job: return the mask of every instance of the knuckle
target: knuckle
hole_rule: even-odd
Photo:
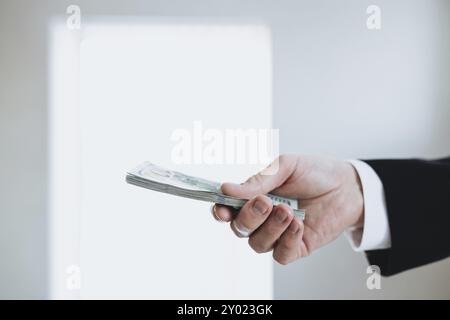
[[[295,242],[291,241],[280,241],[278,245],[278,246],[280,250],[289,252],[295,250],[297,246],[297,244]]]
[[[250,237],[248,241],[249,245],[255,252],[260,254],[263,253],[270,251],[270,249],[268,248],[263,244],[259,241],[253,237]]]
[[[292,210],[293,209],[286,204],[282,203],[281,203],[276,206],[283,210],[287,212],[288,212],[289,215],[292,219],[294,216]]]
[[[254,200],[255,202],[259,202],[261,203],[265,206],[266,210],[272,208],[272,203],[270,199],[266,195],[260,194],[256,196],[255,195]]]
[[[249,206],[245,205],[239,210],[239,211],[237,215],[235,216],[235,220],[239,221],[240,222],[244,220],[244,221],[246,220],[250,210]]]
[[[286,223],[288,225],[290,225],[294,219],[295,218],[292,212],[292,210],[291,212],[289,208],[289,210],[288,213],[289,211],[288,217]]]
[[[255,174],[251,176],[245,181],[245,184],[256,184],[259,180],[258,174]]]
[[[279,155],[277,159],[280,163],[286,161],[289,156],[286,154],[282,154],[280,155]]]
[[[298,225],[300,233],[303,233],[304,229],[304,224],[302,220],[299,219],[301,218],[296,218],[294,219],[296,224]]]
[[[282,265],[286,265],[290,263],[290,262],[287,256],[283,255],[275,255],[274,258],[275,261]]]
[[[268,219],[268,222],[270,222],[271,230],[279,233],[280,227],[283,231],[286,230],[294,219],[293,213],[288,209],[280,208],[278,207],[283,205],[278,205],[275,210],[274,209],[271,213],[270,219]]]
[[[304,224],[297,218],[293,218],[291,222],[288,230],[291,232],[292,236],[298,236],[303,234],[304,228]]]
[[[267,236],[273,237],[280,238],[283,232],[287,225],[288,224],[281,224],[275,221],[275,219],[267,219],[269,220],[264,223],[265,227]]]
[[[252,186],[252,193],[255,194],[263,193],[262,190],[263,183],[263,179],[261,175],[259,174],[257,174],[252,176],[245,182],[248,184]]]
[[[278,160],[280,165],[283,166],[293,161],[294,157],[293,155],[289,154],[281,154],[278,158]]]
[[[248,221],[253,221],[253,214],[252,203],[247,202],[241,209],[237,215],[235,219],[241,225],[246,226]]]
[[[283,265],[287,265],[290,263],[286,260],[282,259],[278,261],[279,264]]]

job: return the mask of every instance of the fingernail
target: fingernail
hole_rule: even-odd
[[[250,233],[250,231],[246,228],[242,226],[240,226],[237,222],[236,224],[236,220],[233,220],[232,223],[235,229],[239,234],[242,237],[249,237]]]
[[[263,202],[258,200],[254,203],[253,207],[253,211],[258,214],[264,214],[267,210],[267,205]]]
[[[211,212],[214,216],[216,219],[217,220],[220,222],[224,222],[217,214],[216,209],[216,205],[212,205],[211,208]]]
[[[282,223],[288,218],[288,214],[285,210],[277,209],[275,212],[275,219],[278,223]]]

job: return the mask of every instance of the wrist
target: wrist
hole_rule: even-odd
[[[362,183],[358,173],[356,169],[349,163],[350,170],[349,171],[349,187],[351,190],[350,195],[351,193],[350,199],[351,203],[350,208],[352,219],[349,228],[354,229],[363,228],[364,224],[364,199]]]

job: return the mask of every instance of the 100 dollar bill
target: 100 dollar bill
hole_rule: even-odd
[[[233,207],[237,209],[241,208],[248,200],[236,198],[226,195],[221,192],[220,183],[188,175],[175,171],[169,170],[149,162],[145,162],[127,173],[126,179],[127,183],[152,190],[187,198],[203,201],[211,202]],[[305,217],[305,211],[298,208],[298,200],[287,198],[271,194],[266,194],[272,201],[273,205],[284,204],[292,208],[294,214],[303,220]]]

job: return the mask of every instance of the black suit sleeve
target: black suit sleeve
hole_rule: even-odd
[[[379,266],[382,275],[389,276],[416,267],[440,260],[450,256],[450,158],[429,161],[417,159],[401,160],[369,160],[365,162],[371,166],[381,179],[384,189],[391,236],[391,248],[384,250],[375,250],[365,252],[370,263]]]

